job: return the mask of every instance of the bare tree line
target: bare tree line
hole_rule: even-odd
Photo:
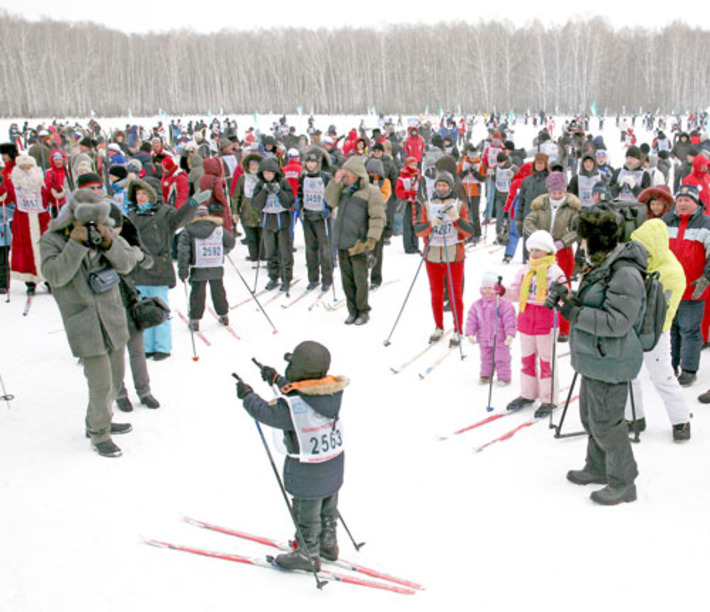
[[[0,112],[7,117],[88,116],[92,110],[99,116],[151,115],[162,109],[172,114],[207,113],[295,112],[299,105],[305,113],[336,114],[364,113],[374,106],[378,112],[416,114],[441,108],[468,113],[499,111],[565,113],[588,112],[594,104],[600,113],[652,111],[681,112],[707,107],[710,97],[710,33],[675,22],[659,32],[637,29],[614,30],[602,17],[555,27],[534,23],[520,29],[507,22],[438,25],[392,26],[384,30],[343,28],[335,30],[278,29],[247,32],[223,31],[210,36],[182,30],[164,34],[129,35],[89,23],[71,24],[49,20],[31,22],[0,12]]]

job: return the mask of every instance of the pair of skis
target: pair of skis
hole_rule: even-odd
[[[322,560],[325,565],[354,572],[352,575],[328,569],[321,569],[318,573],[318,580],[340,582],[403,594],[412,594],[425,589],[422,585],[393,575],[349,561],[341,559],[333,562]],[[158,547],[167,548],[198,555],[251,565],[268,569],[274,569],[283,571],[272,556],[267,556],[266,559],[187,546],[155,539],[145,538],[146,543]],[[293,548],[288,542],[282,542],[266,537],[255,535],[188,517],[184,517],[185,521],[192,525],[257,543],[285,552],[293,552]],[[299,573],[309,574],[311,572],[295,571]],[[359,575],[369,577],[364,578]]]
[[[390,367],[393,374],[398,374],[415,363],[435,346],[440,346],[442,341],[446,339],[454,330],[450,329],[443,334],[439,341],[429,343],[426,347],[396,367]],[[458,347],[446,346],[445,351],[433,362],[418,374],[421,381],[432,373],[451,353],[455,351]]]

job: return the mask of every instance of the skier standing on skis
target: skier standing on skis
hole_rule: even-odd
[[[277,556],[276,561],[282,568],[292,570],[320,570],[320,557],[332,561],[337,560],[339,553],[337,541],[338,493],[343,483],[344,469],[344,441],[339,417],[344,389],[350,382],[345,376],[328,376],[331,359],[328,349],[317,342],[305,340],[284,356],[288,364],[283,377],[273,367],[261,366],[261,376],[264,381],[277,387],[280,392],[278,399],[268,402],[255,393],[249,385],[241,381],[237,383],[237,395],[249,415],[261,423],[284,431],[284,442],[288,454],[285,460],[283,472],[285,489],[292,497],[293,514],[303,540],[297,535],[297,551]]]
[[[414,226],[417,234],[425,239],[426,268],[430,283],[431,301],[436,328],[430,337],[429,342],[437,342],[444,334],[443,314],[445,286],[448,282],[452,288],[452,311],[454,315],[455,333],[450,342],[450,347],[459,346],[463,322],[463,286],[465,253],[464,240],[473,234],[474,228],[468,217],[468,207],[456,197],[454,192],[455,182],[451,173],[444,171],[438,174],[435,180],[433,198],[419,207],[419,214]]]

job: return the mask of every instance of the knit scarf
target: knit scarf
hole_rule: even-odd
[[[544,302],[547,292],[547,272],[549,267],[556,262],[556,255],[552,254],[541,258],[529,260],[529,268],[525,274],[520,288],[519,305],[520,312],[524,312],[526,307],[529,296],[533,275],[536,277],[537,286],[536,301],[540,303]]]

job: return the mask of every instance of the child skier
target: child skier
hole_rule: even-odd
[[[229,307],[223,282],[224,268],[224,257],[235,247],[235,239],[232,233],[223,228],[222,206],[216,202],[211,202],[207,205],[202,204],[198,207],[195,219],[185,227],[178,237],[178,276],[183,283],[189,278],[191,289],[189,301],[189,326],[194,331],[199,331],[199,322],[204,312],[206,296],[206,286],[209,281],[213,305],[222,325],[229,325],[228,313]]]
[[[510,302],[500,300],[495,297],[503,293],[503,287],[499,285],[495,274],[490,272],[483,275],[480,290],[482,297],[473,303],[468,313],[465,331],[467,338],[474,344],[478,342],[480,349],[480,384],[489,384],[493,371],[494,345],[495,343],[495,370],[499,386],[505,386],[511,382],[511,361],[510,346],[513,342],[516,331],[516,314],[514,306]],[[498,318],[497,324],[494,320]]]
[[[297,551],[277,556],[276,561],[283,569],[320,570],[320,557],[333,561],[337,560],[339,552],[337,543],[338,493],[343,482],[344,464],[344,443],[339,417],[344,388],[350,383],[345,376],[327,376],[331,360],[329,350],[318,342],[304,341],[284,357],[288,363],[284,376],[279,375],[273,367],[261,366],[261,375],[263,380],[279,389],[280,395],[276,400],[268,402],[255,393],[251,387],[242,381],[237,382],[237,395],[249,415],[268,426],[284,430],[284,443],[288,452],[283,469],[285,490],[293,496],[292,504],[294,517],[298,526]],[[326,433],[316,436],[312,434],[315,429]]]
[[[539,397],[542,403],[535,413],[535,417],[545,416],[553,410],[557,403],[557,384],[553,390],[551,380],[552,372],[551,363],[553,339],[554,313],[544,306],[549,284],[555,282],[566,283],[566,278],[563,271],[555,262],[556,248],[551,234],[544,230],[537,230],[528,237],[526,245],[531,258],[520,271],[516,280],[505,294],[506,299],[519,301],[518,328],[520,335],[522,364],[521,383],[521,395],[508,404],[508,410],[519,409],[534,402]],[[537,368],[538,360],[540,364],[540,372],[538,377]]]

